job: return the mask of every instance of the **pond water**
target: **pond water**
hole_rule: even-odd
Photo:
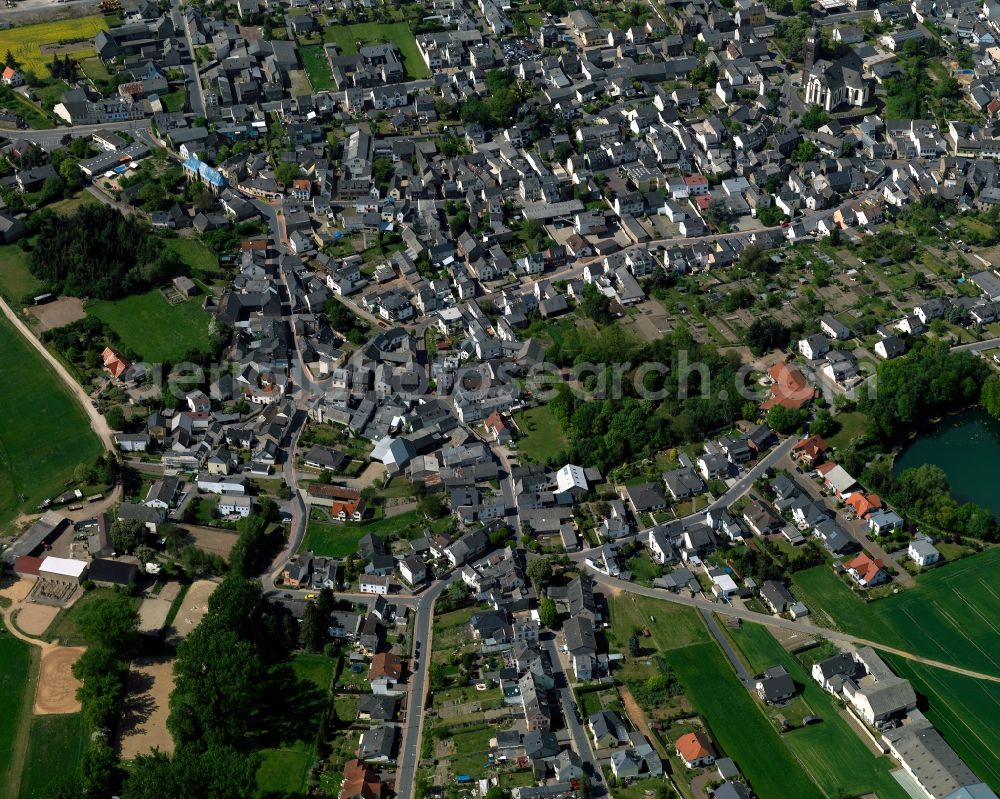
[[[995,516],[1000,517],[1000,483],[997,479],[997,468],[1000,464],[1000,420],[995,419],[979,408],[945,418],[937,425],[923,432],[907,446],[895,460],[893,472],[897,476],[906,469],[929,463],[939,466],[946,474],[950,482],[952,494],[959,503],[970,501],[992,510]]]

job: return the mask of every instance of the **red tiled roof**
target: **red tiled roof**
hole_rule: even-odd
[[[816,457],[829,449],[829,446],[823,438],[817,435],[812,435],[807,438],[800,441],[794,445],[793,451],[801,452],[812,458]]]
[[[384,652],[375,655],[372,660],[368,676],[369,681],[385,676],[397,680],[401,677],[402,669],[401,660],[399,656],[389,652]]]
[[[877,577],[878,573],[884,570],[885,564],[881,559],[873,559],[864,552],[845,564],[846,569],[855,571],[863,582],[870,583]]]
[[[804,375],[796,368],[779,362],[767,371],[773,382],[771,389],[771,397],[761,404],[762,409],[767,410],[777,404],[792,409],[798,409],[806,405],[814,398],[815,390],[809,384]]]
[[[129,367],[129,363],[125,360],[123,356],[111,347],[106,347],[102,353],[102,360],[105,368],[116,378],[120,377]]]
[[[693,762],[705,757],[714,757],[714,752],[711,742],[704,733],[698,732],[693,732],[681,736],[675,743],[675,748],[686,762]]]

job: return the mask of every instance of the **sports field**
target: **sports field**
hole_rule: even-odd
[[[136,352],[149,364],[181,359],[192,349],[208,344],[210,317],[201,307],[201,299],[196,297],[176,305],[170,305],[158,289],[143,294],[133,295],[117,301],[95,301],[87,304],[86,311],[108,324],[126,346]]]
[[[22,510],[34,510],[40,501],[55,494],[79,463],[93,461],[102,451],[99,440],[92,431],[84,411],[37,351],[26,342],[5,317],[0,316],[0,348],[3,378],[0,382],[0,531],[7,532],[6,525]]]
[[[53,21],[13,27],[0,31],[0,53],[11,51],[23,70],[30,70],[42,77],[51,77],[48,67],[53,57],[53,46],[61,57],[67,54],[73,59],[83,59],[95,55],[91,40],[99,31],[109,29],[103,14],[72,19]]]
[[[415,38],[408,25],[402,21],[395,23],[362,23],[344,26],[340,25],[328,25],[324,31],[324,38],[327,43],[336,43],[340,55],[351,55],[357,53],[359,41],[362,45],[392,42],[396,46],[402,57],[406,73],[412,78],[425,78],[430,76],[430,72],[417,47]]]

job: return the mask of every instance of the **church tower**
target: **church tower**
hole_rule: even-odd
[[[803,55],[803,74],[808,73],[812,68],[816,60],[818,45],[817,31],[814,25],[808,35],[805,41]]]

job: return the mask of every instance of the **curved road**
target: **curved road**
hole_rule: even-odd
[[[31,331],[28,327],[10,307],[5,300],[0,299],[0,305],[4,314],[8,318],[18,331],[42,356],[51,366],[70,391],[77,399],[89,418],[91,427],[108,450],[112,452],[116,451],[112,431],[105,418],[92,406],[90,397],[63,366]]]
[[[841,632],[735,607],[724,603],[682,596],[663,589],[649,588],[618,579],[592,569],[591,574],[596,583],[621,591],[711,612],[773,627],[808,633],[829,640],[848,644],[872,647],[906,659],[965,676],[992,682],[1000,683],[1000,676],[978,672],[921,656],[871,640]]]

